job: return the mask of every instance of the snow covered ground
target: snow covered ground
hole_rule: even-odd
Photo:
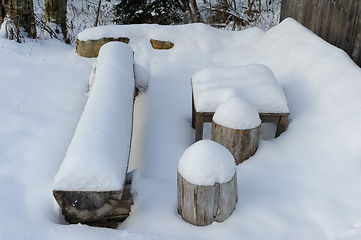
[[[361,106],[361,71],[343,51],[328,44],[289,18],[267,32],[254,28],[239,32],[219,30],[200,24],[181,26],[152,26],[146,25],[130,28],[130,45],[135,53],[135,61],[150,72],[149,90],[137,97],[135,108],[135,128],[130,169],[138,168],[140,173],[135,201],[130,217],[115,230],[78,225],[67,225],[52,195],[54,176],[62,163],[87,99],[87,87],[90,67],[96,60],[78,57],[73,47],[51,40],[18,44],[0,36],[0,239],[189,239],[361,239],[361,130],[360,126]],[[184,222],[177,213],[176,176],[178,162],[185,149],[193,143],[194,131],[191,127],[191,91],[190,78],[195,72],[208,67],[245,65],[250,63],[263,64],[271,69],[285,92],[291,114],[288,129],[277,139],[261,140],[256,154],[237,167],[239,200],[233,214],[224,222],[205,227],[197,227]],[[174,41],[175,47],[168,51],[155,50],[150,46],[149,38]]]

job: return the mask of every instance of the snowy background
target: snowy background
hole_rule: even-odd
[[[361,130],[359,122],[361,111],[361,71],[343,51],[330,45],[291,19],[287,19],[279,25],[266,32],[256,27],[238,32],[218,30],[202,24],[175,26],[163,26],[145,25],[127,28],[136,63],[149,71],[149,89],[138,96],[135,105],[134,139],[132,147],[130,170],[137,168],[140,173],[136,188],[138,193],[129,218],[115,230],[91,227],[84,225],[70,225],[66,223],[52,195],[54,178],[63,160],[88,97],[87,92],[90,67],[96,60],[79,57],[71,46],[52,40],[20,44],[7,40],[1,31],[0,49],[0,239],[194,239],[361,239],[361,147],[360,140]],[[276,139],[262,140],[255,155],[237,167],[239,200],[233,214],[224,223],[215,223],[206,227],[196,227],[183,221],[177,213],[176,176],[178,162],[183,153],[194,141],[194,131],[190,125],[191,113],[191,76],[199,70],[210,67],[243,65],[252,63],[263,64],[271,69],[285,92],[290,112],[289,124],[286,132]],[[150,38],[173,41],[176,45],[172,50],[162,51],[153,49],[149,42]]]

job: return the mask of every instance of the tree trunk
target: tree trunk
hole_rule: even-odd
[[[25,31],[28,35],[28,37],[33,38],[37,37],[36,36],[35,20],[34,15],[33,0],[0,0],[1,4],[0,15],[0,19],[4,19],[6,17],[11,17],[13,20],[17,28],[19,27],[23,27]],[[3,22],[1,21],[0,21],[1,24]]]
[[[63,39],[65,42],[69,42],[67,35],[66,12],[67,14],[67,0],[45,0],[45,20],[47,24],[51,29],[58,37]]]
[[[195,17],[196,21],[197,22],[201,22],[201,18],[200,13],[198,9],[198,6],[196,0],[190,0],[191,5],[194,12]]]

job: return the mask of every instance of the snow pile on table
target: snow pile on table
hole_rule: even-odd
[[[250,103],[261,113],[285,113],[289,112],[287,105],[287,100],[281,87],[270,69],[264,65],[258,64],[251,64],[251,65],[228,67],[221,67],[205,69],[198,72],[193,75],[192,80],[194,95],[194,101],[197,112],[214,112],[218,106],[220,104],[231,96],[239,96],[241,97]]]
[[[235,163],[233,156],[226,148],[219,144],[213,141],[209,140],[202,140],[195,143],[186,149],[184,153],[179,161],[178,167],[178,171],[182,176],[186,180],[190,183],[197,185],[208,186],[212,186],[216,183],[226,183],[230,181],[233,177],[237,169]]]
[[[133,57],[133,52],[130,46],[123,43],[113,42],[105,45],[101,48],[99,56],[97,60],[97,69],[93,85],[88,100],[65,158],[55,178],[54,190],[81,191],[103,191],[122,190],[128,163],[132,127],[134,88]]]
[[[230,97],[225,101],[218,106],[213,117],[213,121],[223,126],[234,129],[239,129],[243,130],[252,129],[258,127],[261,123],[259,115],[257,111],[250,103],[239,97]]]

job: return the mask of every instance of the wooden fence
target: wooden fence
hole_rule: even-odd
[[[280,21],[290,16],[296,20],[319,36],[330,43],[342,49],[361,67],[361,5],[360,0],[282,0]]]

